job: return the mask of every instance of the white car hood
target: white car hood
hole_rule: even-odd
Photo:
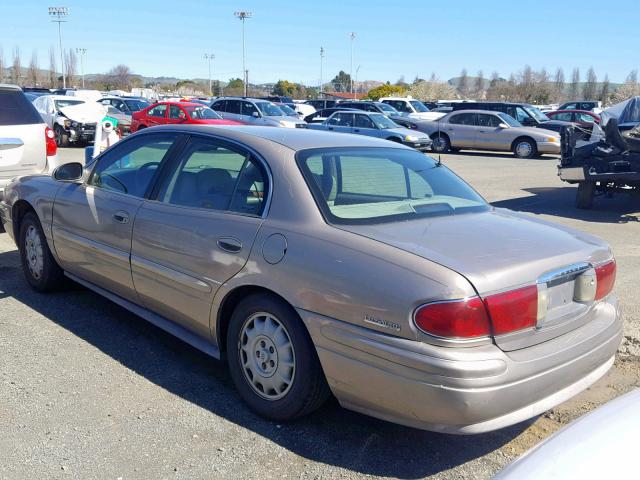
[[[80,104],[67,106],[60,109],[61,113],[71,120],[82,123],[96,123],[101,121],[106,114],[107,109],[105,106],[98,103],[90,102]]]
[[[444,116],[446,114],[442,112],[415,112],[417,113],[412,113],[407,116],[411,118],[423,120],[436,120]]]

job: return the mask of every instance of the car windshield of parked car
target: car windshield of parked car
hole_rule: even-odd
[[[498,115],[502,120],[505,123],[512,127],[522,127],[523,125],[518,121],[509,115],[505,113],[499,111]]]
[[[537,120],[541,122],[547,121],[551,120],[545,114],[540,111],[537,107],[528,106],[524,109]]]
[[[86,102],[82,100],[71,100],[61,99],[59,100],[55,100],[55,104],[56,108],[58,111],[63,108],[74,105],[78,105]]]
[[[295,110],[287,105],[278,105],[278,108],[282,110],[286,115],[291,116],[296,116],[297,114]]]
[[[425,106],[422,102],[415,100],[411,100],[410,103],[414,108],[416,111],[421,113],[424,112],[429,112],[429,108]]]
[[[210,108],[203,106],[202,107],[196,106],[185,106],[183,107],[192,119],[222,119],[222,117]]]
[[[255,104],[262,114],[266,116],[287,116],[279,107],[274,104],[270,102],[265,101],[263,102],[257,102]]]
[[[343,224],[367,224],[486,211],[490,208],[474,190],[447,168],[429,157],[416,151],[394,148],[335,148],[306,149],[297,153],[297,161],[317,203],[325,217],[330,223]]]
[[[139,111],[151,105],[149,102],[147,102],[140,100],[124,100],[124,101],[127,106],[132,112]]]
[[[398,114],[399,116],[399,112],[393,107],[385,103],[380,102],[376,105],[383,111],[390,114]]]
[[[386,116],[382,114],[370,114],[370,117],[379,129],[384,129],[399,128],[400,126]]]

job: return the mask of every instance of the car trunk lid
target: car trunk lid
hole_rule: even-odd
[[[47,158],[46,157],[45,126],[42,122],[41,124],[23,125],[0,125],[0,179],[8,180],[16,176],[35,173],[41,173],[46,167]]]

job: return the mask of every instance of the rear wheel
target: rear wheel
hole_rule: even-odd
[[[431,147],[433,152],[439,153],[443,153],[447,152],[451,150],[451,146],[449,138],[444,134],[438,133],[432,134],[432,145]]]
[[[62,270],[54,259],[48,246],[47,241],[38,218],[35,213],[29,212],[24,217],[20,225],[19,243],[19,248],[22,266],[27,282],[36,290],[42,292],[52,291],[61,287],[64,283],[65,278]]]
[[[526,159],[534,157],[537,155],[537,145],[532,139],[528,138],[519,138],[513,143],[512,150],[515,156],[519,158]]]
[[[55,137],[57,146],[60,147],[65,148],[69,146],[70,142],[69,138],[69,134],[61,127],[56,125],[55,130]]]
[[[576,196],[576,207],[580,209],[588,209],[592,208],[593,204],[593,200],[595,193],[595,182],[580,182],[577,189]]]
[[[228,362],[232,378],[243,400],[258,414],[275,421],[291,420],[305,415],[320,407],[329,396],[329,389],[313,344],[297,313],[287,304],[277,297],[265,294],[254,294],[242,300],[233,312],[227,336]]]

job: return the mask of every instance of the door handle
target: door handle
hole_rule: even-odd
[[[328,127],[328,130],[334,130],[334,128],[332,127]]]
[[[358,128],[354,128],[354,132],[360,132],[360,129]]]
[[[119,211],[115,213],[114,213],[112,218],[114,218],[112,219],[118,223],[125,224],[129,223],[129,215],[127,212],[123,211]]]
[[[229,253],[237,253],[241,251],[242,247],[242,242],[236,238],[230,237],[222,237],[217,240],[217,245],[220,249]]]

